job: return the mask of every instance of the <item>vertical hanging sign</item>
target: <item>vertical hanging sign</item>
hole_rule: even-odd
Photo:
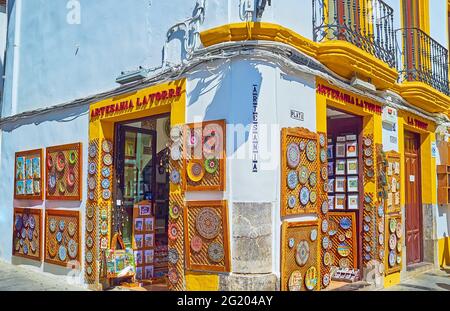
[[[253,110],[252,127],[251,131],[252,135],[252,172],[257,174],[258,170],[258,165],[259,167],[258,160],[259,139],[258,130],[258,96],[259,96],[257,87],[259,85],[255,84],[253,85],[252,100],[252,106]]]

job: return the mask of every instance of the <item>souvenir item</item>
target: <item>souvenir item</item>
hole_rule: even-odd
[[[95,190],[96,186],[96,181],[95,177],[91,177],[93,176],[89,177],[88,182],[88,186],[90,190]]]
[[[23,219],[20,215],[16,215],[15,221],[15,225],[16,231],[20,231],[22,227],[23,223]]]
[[[217,237],[220,231],[221,221],[219,217],[216,213],[212,208],[204,208],[197,214],[196,221],[195,225],[198,232],[203,238],[211,240]]]
[[[320,134],[319,137],[319,143],[321,147],[325,147],[326,139],[324,134]]]
[[[177,284],[178,282],[179,277],[178,276],[178,272],[174,269],[170,269],[168,273],[168,279],[171,284]]]
[[[86,246],[90,249],[93,247],[94,243],[93,238],[91,236],[88,236],[87,240],[86,238]]]
[[[355,141],[353,142],[347,142],[346,147],[346,156],[349,157],[356,157],[358,154],[357,142]]]
[[[396,248],[397,244],[397,239],[395,235],[396,234],[391,234],[389,240],[389,246],[390,250],[394,250]]]
[[[218,159],[214,158],[210,158],[205,160],[205,170],[210,174],[215,174],[217,171],[219,166],[219,162]]]
[[[328,222],[325,218],[322,222],[321,227],[323,233],[326,233],[328,230]]]
[[[369,261],[371,260],[371,255],[367,253],[364,255],[364,260]]]
[[[91,206],[87,206],[86,209],[86,211],[88,218],[93,218],[94,214],[94,208]]]
[[[309,141],[307,144],[306,150],[306,154],[307,158],[310,162],[312,162],[316,161],[317,155],[317,147],[315,142],[313,141]]]
[[[68,244],[68,252],[69,256],[71,259],[75,259],[77,257],[78,251],[78,247],[77,243],[73,240],[70,240]]]
[[[299,148],[301,151],[305,151],[306,147],[306,143],[303,141],[302,140],[299,144]]]
[[[328,177],[328,168],[326,167],[322,167],[321,172],[321,176],[323,180],[326,180]]]
[[[91,251],[87,251],[85,256],[86,260],[89,264],[93,262],[93,255]]]
[[[290,195],[288,198],[288,207],[291,209],[295,208],[296,204],[296,197],[294,195]]]
[[[91,220],[87,220],[86,224],[86,228],[89,233],[91,233],[93,231],[94,227],[93,221]]]
[[[71,187],[73,187],[74,186],[76,181],[75,174],[74,170],[72,169],[70,169],[67,175],[66,181],[68,186]]]
[[[199,143],[201,140],[201,134],[199,131],[199,129],[190,129],[192,130],[187,130],[187,136],[186,134],[187,143],[188,147],[192,148],[196,148]]]
[[[364,221],[367,223],[370,223],[372,219],[370,219],[372,218],[368,215],[364,217]]]
[[[109,166],[111,166],[113,162],[113,159],[111,154],[105,154],[103,157],[103,161],[104,165]]]
[[[51,155],[47,155],[47,166],[48,170],[51,170],[53,167],[54,163],[53,159]],[[23,179],[22,177],[21,179]]]
[[[358,208],[358,195],[349,195],[348,198],[348,204],[347,206],[349,210],[357,210]]]
[[[306,206],[308,203],[310,199],[310,193],[308,188],[307,187],[303,187],[300,192],[300,203],[304,206]]]
[[[36,221],[35,222],[35,217],[32,215],[30,215],[28,220],[29,226],[32,229],[36,228],[35,227]]]
[[[374,177],[374,172],[371,168],[370,170],[368,170],[366,174],[367,176],[367,177],[371,178]]]
[[[329,274],[327,273],[323,276],[323,280],[322,282],[324,287],[328,287],[330,283],[330,279],[331,279]]]
[[[103,152],[107,153],[111,153],[113,148],[113,146],[112,142],[108,141],[109,140],[104,140],[102,143],[102,148]]]
[[[54,258],[56,256],[58,249],[58,248],[56,240],[52,239],[50,239],[48,248],[48,252],[50,256],[50,257]]]
[[[96,163],[92,162],[88,164],[90,165],[89,166],[88,171],[90,175],[95,175],[97,170],[97,167]]]
[[[328,249],[330,245],[330,241],[328,237],[326,235],[324,238],[323,236],[322,242],[322,246],[324,249]]]
[[[296,253],[296,262],[300,267],[304,266],[307,262],[309,257],[310,251],[309,245],[308,242],[303,240],[302,242],[301,240],[297,246]]]
[[[298,177],[296,172],[295,171],[291,171],[288,173],[287,180],[287,184],[289,188],[289,189],[293,190],[297,187],[298,183]]]
[[[28,253],[28,247],[26,243],[23,247],[23,252],[26,256]]]
[[[338,192],[345,192],[345,178],[343,177],[337,177],[336,180],[335,191]]]
[[[338,177],[339,176],[345,175],[346,165],[346,160],[336,160],[336,166],[335,173]]]
[[[63,152],[59,152],[57,155],[56,162],[56,168],[58,172],[62,172],[64,170],[66,162],[65,157]]]
[[[189,163],[187,169],[187,174],[190,180],[194,182],[199,182],[204,176],[204,172],[203,167],[200,163],[192,161],[192,162]]]
[[[364,200],[365,203],[368,204],[372,203],[372,199],[369,195],[365,195]]]
[[[378,208],[378,213],[379,217],[383,217],[384,215],[384,209],[383,205],[379,205]]]
[[[333,154],[334,146],[332,145],[328,145],[327,148],[327,158],[330,159],[334,158],[334,152]]]
[[[179,258],[179,255],[177,250],[175,249],[169,249],[168,254],[168,259],[169,263],[170,263],[174,265],[178,262]]]
[[[109,179],[103,179],[101,184],[103,189],[109,189],[110,185],[110,183]]]
[[[325,267],[326,266],[327,266],[331,265],[332,261],[331,254],[329,252],[325,252],[324,255],[323,259]]]
[[[395,233],[397,228],[397,222],[395,218],[391,218],[389,222],[389,225],[390,233]]]
[[[301,291],[302,284],[303,282],[301,271],[297,270],[296,270],[291,273],[291,274],[288,281],[288,287],[289,291]]]
[[[168,235],[170,240],[176,240],[178,236],[179,232],[178,226],[177,225],[172,223],[172,224],[169,225]]]
[[[74,222],[69,222],[68,226],[68,230],[69,236],[73,237],[75,235],[76,231],[76,226]]]
[[[64,220],[60,220],[59,225],[59,229],[62,233],[64,231],[65,227],[65,222]]]
[[[317,240],[318,234],[318,233],[317,229],[312,229],[310,235],[311,242],[312,240],[313,242]]]
[[[291,250],[295,245],[295,239],[293,238],[289,238],[288,242],[288,246]]]
[[[172,170],[170,174],[170,181],[175,184],[179,184],[180,182],[180,174],[178,170]]]
[[[402,247],[401,240],[398,240],[397,247],[397,252],[400,253],[401,253],[402,249]]]
[[[364,249],[365,249],[366,252],[370,253],[371,249],[372,248],[368,245],[366,245]]]
[[[365,165],[369,167],[372,167],[373,166],[373,162],[372,158],[366,158],[365,161]]]
[[[390,253],[389,251],[389,265],[390,267],[394,267],[396,262],[396,257],[395,252],[391,251]]]
[[[402,261],[401,256],[397,256],[397,264],[401,265],[399,264],[401,264],[401,259]]]
[[[194,251],[196,253],[200,252],[202,248],[203,244],[202,240],[199,236],[195,235],[194,235],[191,240],[190,246],[191,246],[192,251]]]
[[[49,178],[48,184],[50,189],[55,189],[56,185],[56,176],[55,174],[51,174],[50,173]]]
[[[30,227],[27,232],[29,241],[32,241],[33,239],[33,231]]]
[[[26,228],[29,226],[28,219],[28,215],[26,214],[25,213],[22,217],[23,226]]]
[[[371,157],[373,153],[372,148],[369,147],[364,150],[364,155],[367,157]]]
[[[309,177],[309,183],[312,188],[314,188],[316,186],[317,182],[317,177],[316,173],[312,172]]]
[[[346,156],[346,152],[345,152],[346,150],[345,143],[337,143],[336,146],[336,156],[337,158],[341,158]]]
[[[305,285],[307,289],[311,291],[315,288],[317,284],[318,276],[317,269],[313,266],[306,271],[305,278]]]
[[[295,169],[298,165],[300,162],[300,150],[298,145],[294,143],[290,143],[287,147],[287,162],[288,166],[292,169]]]
[[[51,218],[49,221],[49,229],[51,233],[54,233],[55,232],[57,227],[57,223],[56,219]]]
[[[89,147],[89,155],[91,158],[95,158],[97,154],[97,147],[96,145],[92,143]]]
[[[327,214],[329,210],[329,205],[327,201],[325,201],[322,203],[321,210],[323,214]]]
[[[180,127],[178,126],[174,126],[170,131],[170,137],[172,141],[177,142],[179,141],[181,137],[181,133],[182,131]]]
[[[32,253],[36,253],[37,249],[37,242],[33,240],[34,241],[31,241],[30,245]]]
[[[95,199],[95,195],[94,191],[89,191],[88,195],[89,199],[89,200],[94,201]]]
[[[347,217],[345,217],[340,220],[340,225],[342,229],[346,230],[350,228],[351,228],[352,224],[351,219]]]
[[[325,149],[321,149],[320,154],[320,159],[321,163],[326,163],[327,159],[327,153]]]
[[[339,267],[342,269],[349,268],[350,264],[350,260],[347,258],[341,258],[339,261]]]
[[[106,235],[108,232],[108,225],[107,221],[103,221],[100,226],[100,232],[102,235]]]
[[[323,191],[326,193],[328,193],[329,188],[328,190],[328,184],[329,183],[325,182],[323,184]]]
[[[366,242],[369,242],[367,243],[371,242],[371,240],[370,236],[366,235],[365,234],[365,238],[364,238]]]
[[[108,216],[108,211],[106,209],[102,209],[100,212],[101,219],[104,221],[107,220]]]
[[[338,240],[341,242],[344,242],[346,239],[345,234],[341,234],[338,236]]]
[[[310,194],[310,202],[313,204],[315,204],[317,200],[317,193],[315,191],[311,191]]]
[[[102,174],[103,178],[109,178],[111,173],[110,169],[109,167],[106,167],[102,168]]]
[[[306,166],[302,166],[300,169],[298,176],[298,177],[300,184],[305,185],[307,183],[309,175],[309,171],[307,167]]]
[[[74,166],[77,160],[77,153],[75,151],[71,150],[70,152],[69,150],[69,164],[73,166],[73,164]]]
[[[174,205],[170,206],[169,210],[169,214],[172,219],[178,219],[180,215],[181,210],[180,209],[178,205]]]
[[[66,259],[67,254],[67,250],[64,245],[63,247],[62,244],[59,248],[58,253],[59,258],[61,261],[65,261]]]
[[[383,261],[384,259],[384,251],[382,248],[379,252],[379,259]]]
[[[364,140],[364,144],[366,147],[370,147],[372,144],[372,140],[369,138],[365,138]]]
[[[58,188],[60,193],[63,194],[66,192],[66,186],[63,180],[60,180],[58,184]]]
[[[345,232],[345,236],[347,239],[351,239],[353,235],[352,231],[348,230]]]
[[[378,242],[380,246],[381,244],[381,246],[384,245],[384,235],[383,234],[379,234]]]
[[[364,232],[369,232],[370,230],[370,229],[369,225],[365,224],[363,228]]]
[[[208,256],[210,260],[216,263],[217,263],[221,262],[224,258],[224,250],[222,245],[216,242],[214,242],[210,244],[208,248]]]
[[[111,197],[111,191],[109,190],[103,190],[102,195],[103,199],[105,200],[109,200]]]
[[[336,195],[335,198],[335,209],[338,210],[343,210],[345,207],[345,195]]]
[[[397,222],[396,231],[396,235],[399,240],[402,236],[402,226],[401,222]]]
[[[329,223],[329,229],[328,234],[331,236],[335,236],[333,235],[337,234],[337,228],[338,226],[336,222],[332,220],[330,220]]]
[[[343,242],[339,244],[338,247],[337,251],[340,256],[344,257],[348,257],[350,253],[350,247],[347,243]]]

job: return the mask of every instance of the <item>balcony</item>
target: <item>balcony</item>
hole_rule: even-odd
[[[384,2],[380,0],[313,0],[313,31],[314,41],[319,42],[325,42],[333,40],[339,40],[348,42],[368,53],[387,64],[391,68],[396,68],[394,20],[394,10]]]
[[[448,96],[450,95],[449,85],[448,60],[448,50],[421,30],[416,28],[408,28],[397,30],[398,43],[402,45],[398,48],[401,50],[401,62],[399,62],[399,82],[422,82]]]

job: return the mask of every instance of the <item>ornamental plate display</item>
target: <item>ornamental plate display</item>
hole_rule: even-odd
[[[113,148],[113,146],[112,142],[108,141],[109,140],[104,140],[102,143],[102,148],[103,152],[107,153],[111,153]]]
[[[310,238],[312,242],[315,242],[316,241],[318,236],[318,232],[317,229],[313,229],[312,231],[311,229]]]
[[[309,183],[312,188],[314,188],[316,186],[317,182],[317,174],[313,172],[312,172],[309,177]]]
[[[305,275],[305,285],[308,290],[312,291],[317,285],[318,277],[318,273],[316,267],[312,266],[307,271]]]
[[[317,147],[315,142],[313,141],[309,141],[307,144],[306,149],[306,153],[307,159],[311,162],[315,162],[317,157]]]
[[[180,182],[180,173],[179,171],[174,169],[174,170],[171,171],[170,176],[170,181],[174,184],[179,184]]]
[[[396,262],[396,255],[394,251],[390,251],[389,256],[389,265],[390,267],[394,267]]]
[[[198,214],[196,218],[195,225],[196,229],[201,236],[206,239],[211,240],[215,238],[219,235],[220,231],[221,221],[219,217],[216,213],[212,208],[202,208]]]
[[[224,258],[224,249],[222,245],[216,242],[214,242],[210,244],[208,248],[208,256],[210,260],[216,263],[220,263]]]
[[[322,203],[321,210],[323,214],[327,214],[329,210],[329,206],[327,201],[325,201]]]
[[[397,228],[397,220],[395,218],[391,218],[389,224],[390,233],[395,233]]]
[[[396,234],[391,234],[389,240],[389,246],[390,250],[395,250],[397,245],[397,239],[395,235]]]
[[[351,219],[347,217],[345,217],[340,220],[340,227],[345,230],[347,230],[351,228],[352,224]]]
[[[396,231],[396,235],[399,240],[402,236],[402,226],[401,222],[398,222],[397,224]]]
[[[308,242],[303,240],[302,242],[301,240],[297,246],[295,258],[296,258],[296,263],[301,267],[303,267],[307,262],[309,258],[310,252],[310,250]]]
[[[215,174],[217,171],[219,167],[219,162],[217,158],[210,158],[205,160],[205,169],[207,173],[211,174]]]
[[[190,247],[193,252],[198,253],[201,251],[203,244],[202,238],[197,235],[194,235],[191,239]]]
[[[294,143],[292,143],[287,146],[287,162],[288,166],[292,169],[294,169],[299,165],[300,161],[300,150],[298,145]]]
[[[305,185],[308,181],[309,175],[309,171],[307,167],[306,166],[302,166],[300,169],[298,176],[298,177],[300,184]]]
[[[308,188],[307,187],[303,187],[300,192],[300,203],[304,206],[306,206],[308,203],[310,199],[310,193]]]
[[[290,171],[287,176],[287,184],[289,188],[289,189],[293,190],[297,187],[298,183],[298,177],[296,172],[294,171]]]
[[[310,202],[313,204],[315,204],[317,200],[317,193],[315,191],[311,191],[310,194]]]
[[[289,292],[290,291],[301,291],[303,280],[301,272],[302,271],[296,270],[292,272],[289,278],[288,285]]]
[[[174,265],[178,262],[179,258],[179,255],[177,250],[172,248],[173,249],[169,249],[168,254],[168,259],[169,263],[173,264]]]
[[[295,208],[296,204],[297,201],[295,196],[294,195],[290,195],[288,198],[288,207],[291,209]]]
[[[191,162],[189,164],[188,163],[187,174],[190,180],[194,182],[198,182],[203,179],[205,173],[203,167],[200,163],[196,162]]]

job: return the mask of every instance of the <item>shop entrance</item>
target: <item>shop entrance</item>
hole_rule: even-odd
[[[420,136],[416,133],[405,131],[405,186],[405,206],[406,228],[406,253],[407,265],[417,264],[421,262],[423,258],[422,245],[422,231],[421,233],[422,223],[421,194],[420,156]]]
[[[362,117],[353,115],[340,111],[328,108],[327,115],[328,159],[328,169],[329,179],[328,194],[330,211],[329,216],[329,233],[332,247],[329,251],[332,259],[331,270],[332,281],[331,288],[335,288],[361,279],[360,270],[362,261],[361,254],[362,241],[360,231],[363,212],[363,177],[364,169],[362,157],[362,135],[363,121]]]
[[[134,249],[136,268],[136,280],[146,285],[165,284],[168,271],[168,217],[169,203],[168,148],[170,125],[170,120],[168,115],[124,122],[116,124],[115,129],[116,163],[116,177],[115,206],[113,224],[115,232],[121,232],[125,246]]]

